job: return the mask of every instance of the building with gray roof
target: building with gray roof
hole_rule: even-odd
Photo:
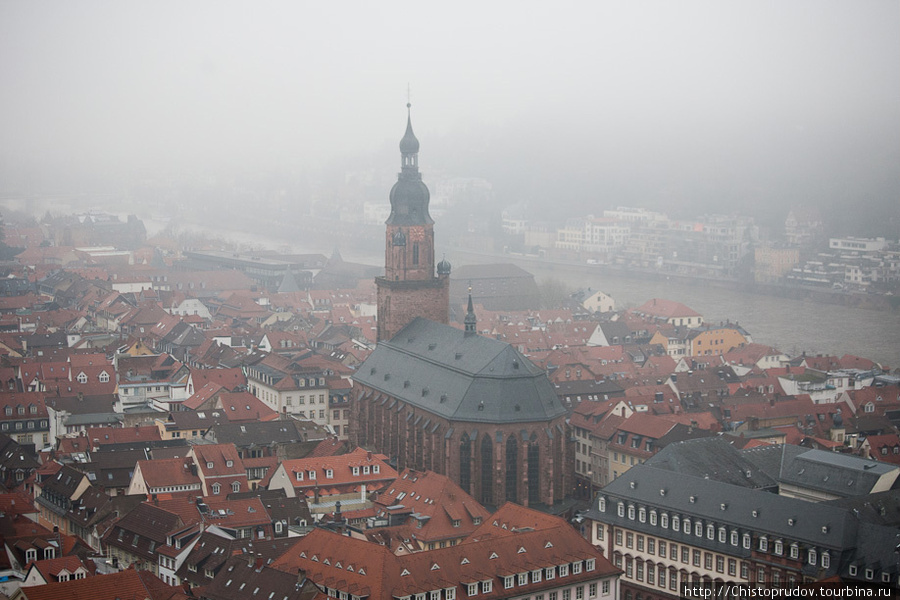
[[[647,464],[634,466],[602,490],[585,516],[591,521],[591,540],[604,549],[604,553],[625,570],[623,591],[670,594],[679,592],[682,584],[689,582],[730,582],[751,585],[796,584],[838,576],[847,580],[900,584],[900,570],[894,550],[899,540],[897,529],[862,520],[851,509],[830,503],[818,503],[812,511],[809,502],[715,480],[663,469]]]
[[[390,340],[381,342],[354,375],[351,442],[377,450],[396,460],[397,468],[429,469],[448,476],[483,503],[497,506],[507,499],[522,504],[553,504],[563,498],[570,485],[569,466],[573,449],[567,439],[566,412],[545,372],[508,344],[469,332],[417,317]]]

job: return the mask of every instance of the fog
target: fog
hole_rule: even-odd
[[[686,212],[764,212],[806,202],[846,212],[858,227],[881,224],[878,214],[896,212],[900,195],[900,6],[896,1],[722,1],[556,3],[264,2],[24,2],[0,1],[0,192],[7,196],[122,191],[144,180],[188,181],[226,174],[250,178],[371,168],[392,177],[400,162],[396,146],[405,125],[408,85],[423,172],[482,177],[492,182],[498,206],[522,203],[536,216],[584,213],[622,204]]]

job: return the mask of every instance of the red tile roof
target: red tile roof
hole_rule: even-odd
[[[618,575],[621,571],[612,566],[602,555],[562,519],[508,503],[460,544],[440,549],[395,556],[384,546],[344,536],[322,529],[316,529],[300,540],[270,566],[294,574],[301,568],[310,579],[321,587],[328,587],[359,596],[368,596],[373,600],[383,600],[446,588],[456,588],[458,598],[466,597],[464,584],[490,580],[494,581],[493,591],[479,593],[479,598],[491,600],[512,596],[496,577],[584,560],[594,560],[594,569],[576,574],[570,571],[566,581],[573,583]],[[515,587],[515,596],[524,596],[561,585],[559,579]]]
[[[285,460],[281,465],[295,490],[312,497],[316,488],[333,488],[341,491],[355,491],[363,485],[370,491],[377,491],[397,477],[397,472],[386,463],[387,457],[369,452],[357,447],[353,452],[344,455]],[[310,479],[309,474],[312,471],[316,473],[315,479]],[[363,467],[370,467],[370,472],[365,475]],[[358,467],[358,474],[353,474],[353,467]],[[298,472],[302,474],[302,480],[297,479]],[[330,469],[332,477],[328,478],[327,473]],[[374,467],[378,467],[378,473],[374,473]]]
[[[143,600],[147,597],[151,600],[164,600],[171,596],[171,592],[177,589],[163,583],[151,573],[146,571],[129,570],[107,575],[99,575],[87,578],[24,588],[24,593],[27,600],[59,600],[63,598],[70,600]]]
[[[105,427],[91,428],[87,430],[87,438],[94,449],[102,445],[111,444],[156,441],[160,441],[161,437],[157,426],[148,426],[124,427],[121,428]]]
[[[664,299],[655,298],[647,301],[642,305],[634,310],[634,312],[665,319],[687,317],[699,317],[701,315],[680,302]]]

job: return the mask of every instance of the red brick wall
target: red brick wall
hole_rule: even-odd
[[[449,323],[449,277],[433,277],[428,280],[420,280],[392,281],[385,278],[376,278],[377,294],[377,341],[389,340],[403,327],[418,316],[445,324]]]
[[[547,422],[496,424],[450,421],[423,410],[404,405],[394,398],[387,398],[364,385],[356,383],[351,401],[350,439],[353,443],[396,458],[398,471],[407,467],[431,470],[446,475],[460,485],[460,443],[464,433],[476,436],[472,443],[470,487],[465,490],[477,500],[497,506],[507,500],[506,484],[509,465],[506,459],[506,445],[509,438],[515,435],[518,447],[515,502],[525,506],[529,505],[528,445],[533,439],[540,449],[539,468],[539,503],[552,504],[572,494],[574,470],[574,447],[564,416]],[[493,446],[492,465],[481,465],[481,441],[489,435]],[[482,492],[482,468],[491,468],[492,494],[486,499]],[[452,428],[452,434],[447,438],[447,432]],[[528,441],[522,439],[523,430]],[[496,441],[499,432],[501,442]]]

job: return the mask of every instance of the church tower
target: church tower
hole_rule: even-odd
[[[418,315],[447,325],[449,318],[449,285],[450,265],[445,259],[435,265],[433,221],[428,211],[430,195],[418,169],[419,142],[413,132],[409,110],[411,105],[407,103],[408,115],[406,131],[399,145],[401,156],[401,171],[390,193],[391,212],[386,222],[385,251],[385,275],[376,279],[378,312],[377,319],[377,341],[388,340]]]

